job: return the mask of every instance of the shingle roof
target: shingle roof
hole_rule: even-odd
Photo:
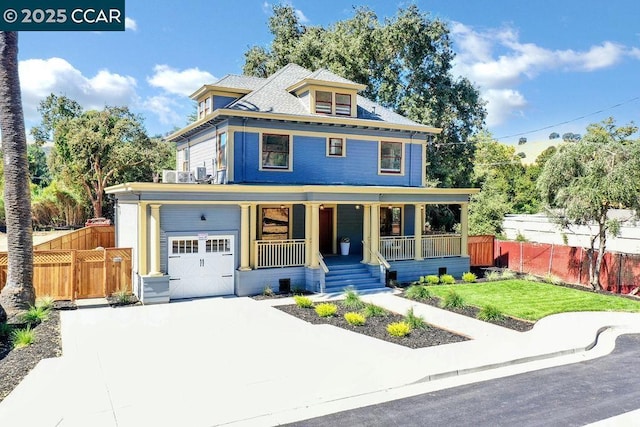
[[[240,75],[230,74],[223,77],[211,85],[216,86],[221,86],[231,88],[254,90],[260,87],[264,83],[265,79],[259,77]]]

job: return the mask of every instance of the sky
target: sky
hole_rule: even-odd
[[[620,125],[633,121],[640,125],[640,3],[636,0],[539,0],[526,2],[519,0],[342,1],[336,0],[288,0],[303,24],[327,26],[353,16],[353,6],[368,6],[382,19],[394,16],[399,8],[415,3],[423,11],[448,23],[456,56],[453,69],[454,76],[466,77],[474,83],[487,103],[486,127],[499,142],[514,144],[523,136],[530,142],[548,139],[550,132],[584,134],[587,125],[613,116]],[[19,36],[19,55],[23,105],[27,130],[39,122],[38,103],[50,93],[63,94],[78,101],[84,108],[102,108],[106,105],[125,105],[142,116],[149,135],[160,135],[185,125],[195,103],[188,96],[201,86],[229,74],[241,74],[245,51],[252,45],[268,46],[271,40],[267,25],[273,3],[262,0],[188,0],[181,2],[162,0],[126,0],[126,32],[21,32]]]

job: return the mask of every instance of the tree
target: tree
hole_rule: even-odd
[[[67,118],[58,122],[55,128],[54,147],[52,154],[52,165],[55,171],[63,176],[67,180],[80,183],[91,203],[94,217],[103,217],[104,188],[116,182],[114,178],[142,165],[153,155],[153,145],[147,136],[139,117],[130,112],[127,107],[107,107],[101,111],[92,110],[84,112],[77,117]]]
[[[611,209],[620,208],[631,209],[636,217],[640,208],[640,140],[629,138],[639,130],[633,124],[617,127],[613,118],[609,118],[601,123],[589,125],[585,136],[578,142],[561,146],[555,155],[547,160],[538,182],[538,187],[541,192],[543,200],[551,210],[552,217],[563,229],[575,226],[585,226],[591,231],[590,246],[587,251],[589,263],[589,284],[596,290],[601,288],[599,277],[608,237],[616,237],[620,231],[620,220],[609,215]]]
[[[0,320],[12,319],[35,303],[35,292],[33,286],[33,246],[30,202],[29,173],[27,155],[27,148],[18,69],[18,32],[4,32],[0,33],[0,129],[2,136],[4,167],[4,199],[7,230],[8,254],[8,272],[5,286],[0,294]]]
[[[51,180],[47,163],[47,157],[45,152],[41,146],[37,144],[29,144],[27,147],[27,153],[30,177],[32,183],[42,188],[47,186]]]
[[[518,145],[521,145],[527,143],[527,138],[525,137],[521,137],[520,139],[519,137]]]
[[[53,141],[55,136],[55,132],[60,122],[64,120],[74,118],[80,116],[83,110],[79,103],[63,95],[56,95],[52,93],[39,103],[38,110],[42,118],[40,125],[33,127],[30,131],[37,145],[41,145],[48,141]],[[60,139],[61,135],[56,135]]]
[[[560,135],[556,132],[552,132],[549,136],[548,138],[551,140],[560,138]]]
[[[324,67],[348,79],[367,86],[363,95],[417,122],[442,128],[443,132],[428,146],[428,167],[426,173],[430,184],[446,187],[470,186],[475,145],[467,143],[469,137],[483,126],[486,112],[478,91],[467,79],[454,77],[451,71],[454,57],[447,24],[419,11],[415,5],[400,10],[396,16],[381,23],[374,12],[366,8],[357,8],[353,17],[326,27],[306,27],[301,25],[291,5],[279,5],[274,7],[268,26],[274,38],[269,48],[251,47],[245,54],[244,74],[266,77],[288,63],[295,63],[313,70]]]

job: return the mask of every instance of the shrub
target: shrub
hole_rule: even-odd
[[[17,349],[25,347],[33,343],[35,338],[35,333],[29,326],[25,329],[21,329],[15,330],[11,333],[11,337],[13,348]]]
[[[463,297],[457,293],[453,290],[452,290],[446,294],[443,299],[441,304],[443,308],[463,308],[465,305]]]
[[[12,328],[9,324],[5,323],[0,323],[0,339],[4,339],[10,337],[11,333],[13,329]]]
[[[315,312],[321,317],[330,317],[336,314],[338,309],[338,308],[335,304],[331,303],[320,303],[322,304],[318,304],[315,308]]]
[[[512,279],[516,277],[516,275],[513,271],[509,270],[503,270],[500,276],[501,279],[503,280],[507,280]]]
[[[531,274],[527,274],[524,278],[524,280],[535,282],[536,282],[540,281],[539,277]]]
[[[486,273],[485,274],[485,278],[489,281],[496,281],[501,279],[501,275],[499,272],[495,271],[490,271]]]
[[[268,297],[273,297],[275,294],[273,290],[270,285],[267,285],[263,288],[262,295]]]
[[[42,296],[37,298],[35,302],[35,307],[40,308],[44,308],[42,309],[48,310],[52,309],[55,301],[54,298],[48,295],[44,295]]]
[[[112,295],[116,300],[117,303],[122,304],[124,305],[129,304],[133,301],[131,292],[130,292],[125,288],[123,288],[113,293]]]
[[[395,322],[391,323],[387,326],[387,331],[391,336],[398,337],[403,337],[409,334],[412,328],[405,322]]]
[[[292,289],[292,293],[295,295],[303,295],[306,293],[306,289],[302,287],[297,286]]]
[[[48,319],[49,310],[41,307],[37,307],[31,306],[28,311],[21,315],[21,321],[29,325],[30,326],[34,326]]]
[[[545,282],[552,284],[557,284],[555,285],[562,283],[562,279],[552,274],[547,274],[544,279]]]
[[[443,274],[445,275],[440,276],[440,281],[442,284],[449,285],[455,284],[455,279],[452,275],[448,274]]]
[[[342,306],[350,310],[359,310],[365,307],[365,303],[361,300],[359,294],[353,289],[347,287],[344,292],[345,299],[341,303]]]
[[[429,275],[425,277],[425,280],[428,285],[436,285],[440,283],[440,278],[436,275]]]
[[[388,315],[388,311],[385,309],[379,306],[369,303],[371,304],[366,304],[366,305],[363,310],[363,315],[366,317],[385,317]]]
[[[424,276],[420,276],[418,282],[419,283],[421,284],[426,283],[426,277]]]
[[[313,303],[311,299],[307,297],[298,295],[296,295],[293,297],[297,306],[301,308],[311,308],[313,307]]]
[[[477,318],[484,321],[494,321],[503,319],[504,317],[503,313],[496,307],[492,305],[487,305],[483,307],[478,311]]]
[[[461,278],[462,278],[463,282],[468,283],[475,283],[477,280],[477,275],[471,272],[467,272],[463,274]]]
[[[426,286],[418,285],[416,286],[410,286],[405,292],[405,296],[410,299],[417,300],[427,299],[431,297],[431,292]]]
[[[426,322],[423,317],[418,315],[414,314],[414,310],[412,306],[407,312],[403,320],[409,325],[411,329],[422,329],[428,326]]]
[[[361,326],[365,324],[366,322],[366,317],[362,314],[354,312],[349,312],[344,315],[345,320],[350,324],[356,326]]]

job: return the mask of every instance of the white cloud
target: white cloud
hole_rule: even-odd
[[[522,43],[518,31],[509,27],[479,31],[458,22],[452,22],[451,33],[458,52],[454,65],[454,73],[468,78],[479,86],[482,97],[488,101],[487,108],[488,113],[487,125],[503,123],[511,114],[522,114],[522,109],[528,105],[525,97],[516,89],[522,81],[533,79],[542,73],[558,70],[565,72],[588,72],[613,66],[625,56],[632,56],[640,58],[640,49],[630,48],[608,41],[590,47],[586,50],[578,51],[570,49],[562,50],[549,49],[532,43]]]
[[[309,20],[300,9],[295,9],[295,14],[298,19],[300,23],[308,23],[309,21]]]
[[[37,110],[38,103],[51,93],[64,95],[79,102],[85,109],[102,108],[106,105],[129,105],[137,102],[136,81],[132,76],[125,76],[105,70],[100,70],[94,77],[86,77],[77,69],[64,59],[54,57],[47,59],[31,59],[20,61],[19,66],[24,113],[26,121],[36,121],[40,119]]]
[[[198,68],[191,68],[180,71],[165,65],[156,65],[152,76],[147,78],[148,83],[152,86],[164,89],[168,93],[180,95],[190,95],[203,85],[217,80],[213,75],[205,71],[202,71]]]
[[[129,17],[125,17],[125,30],[130,30],[134,31],[134,32],[138,30],[137,24],[135,20]]]
[[[186,120],[186,118],[175,111],[175,107],[179,104],[173,99],[163,95],[159,95],[150,97],[144,101],[143,106],[146,109],[157,115],[161,124],[166,125],[175,125],[180,122]]]

